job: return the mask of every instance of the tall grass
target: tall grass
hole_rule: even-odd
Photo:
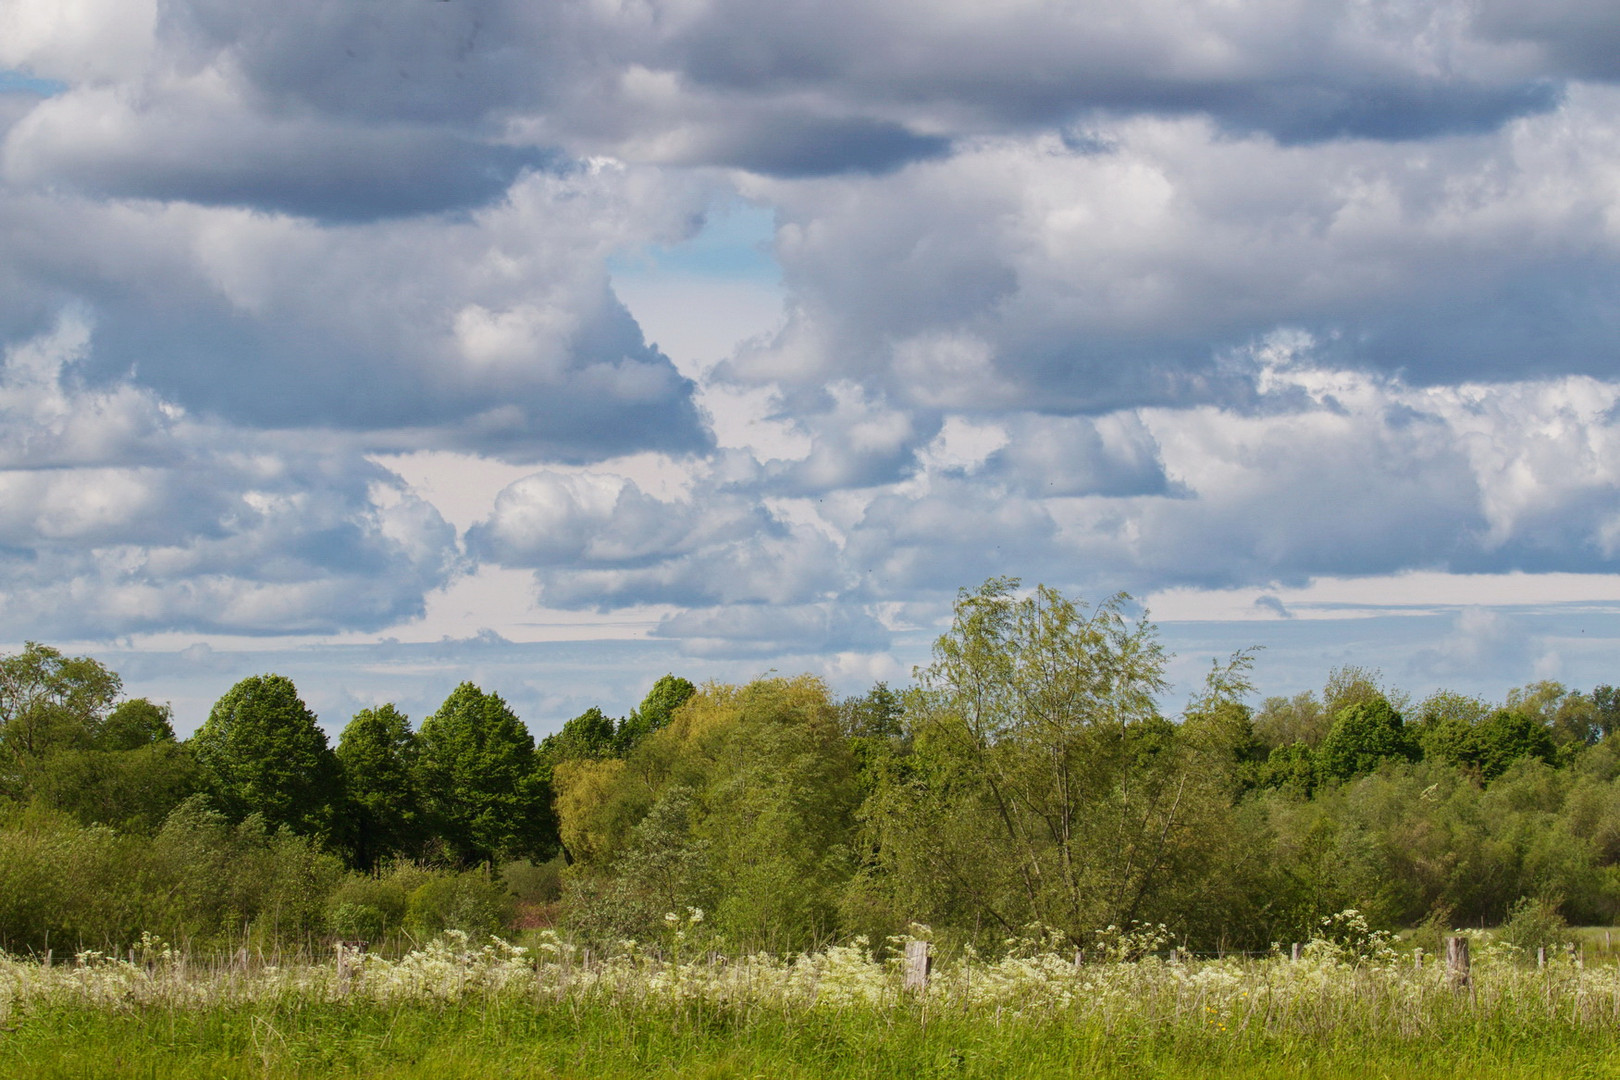
[[[656,956],[627,943],[608,957],[589,957],[548,935],[532,953],[497,941],[480,947],[453,933],[395,960],[338,951],[330,961],[273,966],[256,962],[198,964],[150,939],[133,961],[84,954],[71,964],[0,963],[0,1077],[613,1076],[879,1077],[884,1076],[1357,1076],[1620,1076],[1620,969],[1556,960],[1540,971],[1499,946],[1477,950],[1470,987],[1454,988],[1442,964],[1391,954],[1358,962],[1320,941],[1297,963],[1281,957],[1174,962],[1157,959],[1082,965],[1051,951],[992,960],[965,957],[939,967],[924,994],[905,992],[897,962],[876,958],[859,943],[792,958],[681,956],[679,944]]]

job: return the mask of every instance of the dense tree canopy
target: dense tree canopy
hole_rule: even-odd
[[[410,858],[420,854],[425,838],[419,793],[417,741],[406,716],[390,704],[357,712],[342,733],[335,754],[343,775],[349,817],[343,829],[357,867],[367,870],[390,858]]]
[[[993,949],[1032,933],[1062,936],[1079,948],[1125,948],[1117,936],[1137,923],[1160,923],[1193,948],[1257,948],[1310,935],[1324,915],[1354,906],[1380,927],[1473,924],[1531,910],[1587,923],[1620,917],[1620,691],[1535,682],[1495,702],[1443,690],[1416,702],[1355,665],[1331,670],[1321,690],[1249,703],[1252,653],[1217,664],[1177,718],[1160,712],[1167,658],[1150,623],[1130,618],[1124,596],[1092,606],[1002,577],[964,593],[914,685],[839,699],[816,677],[765,677],[737,686],[663,676],[624,719],[591,707],[536,744],[501,696],[462,682],[417,731],[391,703],[359,711],[333,750],[289,679],[269,674],[244,679],[223,695],[192,739],[176,742],[167,707],[122,696],[119,677],[95,661],[34,644],[0,662],[0,939],[125,943],[142,928],[165,928],[199,942],[291,941],[502,929],[517,909],[589,941],[663,940],[669,914],[702,909],[707,946],[790,951],[860,934],[878,943],[915,921],[930,924],[938,941]]]
[[[549,793],[536,776],[533,740],[524,726],[498,694],[486,693],[468,681],[458,686],[435,713],[424,720],[417,736],[418,774],[424,811],[433,830],[451,856],[468,863],[551,853],[546,827]]]
[[[334,815],[342,800],[338,767],[323,731],[289,679],[275,674],[244,678],[219,699],[190,742],[215,807],[233,822],[258,814],[272,829],[283,826],[302,834],[324,835],[335,825]]]

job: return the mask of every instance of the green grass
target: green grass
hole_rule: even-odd
[[[1414,1040],[1359,1032],[1213,1034],[1185,1024],[1105,1026],[1056,1018],[973,1015],[925,1018],[921,1010],[773,1011],[529,1001],[509,998],[448,1004],[302,1003],[119,1010],[60,1004],[12,1015],[13,1030],[0,1037],[0,1076],[22,1080],[66,1078],[269,1078],[384,1077],[394,1080],[452,1080],[463,1077],[610,1078],[963,1078],[1109,1077],[1150,1078],[1395,1078],[1620,1077],[1620,1048],[1611,1032],[1553,1026],[1498,1032],[1476,1025]]]

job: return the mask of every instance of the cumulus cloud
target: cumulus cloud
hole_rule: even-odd
[[[588,459],[641,448],[696,451],[707,444],[687,380],[643,340],[640,329],[611,291],[604,261],[649,216],[655,228],[681,228],[691,195],[649,191],[643,179],[620,167],[605,166],[558,174],[526,174],[498,204],[464,218],[343,226],[184,203],[102,202],[42,193],[0,200],[0,224],[12,236],[0,273],[18,278],[18,288],[0,300],[0,321],[22,331],[69,298],[96,312],[96,343],[78,366],[105,380],[137,372],[140,382],[178,404],[254,427],[314,426],[379,431],[378,446],[464,448],[520,458]]]
[[[712,654],[732,638],[713,629],[731,615],[745,628],[767,620],[765,605],[789,606],[804,617],[835,597],[855,613],[883,605],[927,604],[961,586],[1007,570],[1097,593],[1127,587],[1140,592],[1173,584],[1212,588],[1306,582],[1317,576],[1385,575],[1419,567],[1458,573],[1529,571],[1614,572],[1620,478],[1620,385],[1574,376],[1501,385],[1422,387],[1312,361],[1307,341],[1256,349],[1258,399],[1240,407],[1209,405],[1136,409],[1090,419],[1008,413],[998,424],[948,415],[931,439],[913,439],[910,462],[894,480],[805,496],[783,488],[779,469],[697,471],[681,499],[654,501],[625,480],[534,475],[504,490],[490,519],[473,530],[476,552],[505,565],[534,567],[547,604],[609,608],[662,602],[693,609],[667,619],[660,634],[690,633]],[[861,617],[852,626],[878,640],[888,631]],[[1286,619],[1289,610],[1268,594],[1258,604]]]
[[[285,634],[384,628],[412,618],[463,567],[530,572],[543,605],[580,614],[663,604],[654,636],[709,657],[872,653],[937,617],[954,588],[1006,571],[1085,590],[1254,587],[1265,611],[1290,614],[1270,590],[1324,575],[1613,569],[1620,547],[1614,292],[1620,280],[1618,21],[1592,4],[1139,1],[1102,3],[741,0],[336,5],[318,0],[24,0],[0,10],[0,63],[27,81],[0,94],[0,341],[11,344],[0,385],[0,622],[30,634],[175,628]],[[681,370],[652,344],[613,286],[613,267],[701,232],[707,210],[741,198],[770,216],[786,306],[772,332]],[[379,462],[497,462],[449,516]]]
[[[1410,146],[1359,141],[1292,147],[1264,137],[1232,138],[1206,120],[1145,117],[1106,126],[1100,140],[1073,149],[1056,133],[989,139],[964,146],[948,159],[913,165],[890,176],[832,181],[760,181],[748,189],[781,207],[776,247],[795,312],[775,341],[742,349],[721,371],[738,380],[816,383],[863,374],[896,402],[927,409],[1027,407],[1049,412],[1105,412],[1132,405],[1242,399],[1252,387],[1219,364],[1219,356],[1286,327],[1306,328],[1345,365],[1400,373],[1416,382],[1517,378],[1527,372],[1607,373],[1617,328],[1609,298],[1620,276],[1620,208],[1611,175],[1620,150],[1613,89],[1584,87],[1559,111],[1516,121],[1501,131]]]
[[[447,581],[457,565],[454,531],[395,476],[367,463],[354,449],[278,434],[246,435],[199,420],[153,394],[128,383],[90,388],[71,375],[71,362],[88,350],[92,334],[82,316],[67,316],[53,333],[8,350],[0,377],[0,501],[7,509],[0,527],[0,623],[12,637],[108,638],[146,630],[188,629],[238,633],[290,633],[387,626],[421,612],[425,593]]]

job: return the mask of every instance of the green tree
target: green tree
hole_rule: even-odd
[[[553,766],[561,761],[599,759],[614,756],[618,753],[615,722],[598,707],[592,706],[583,713],[565,722],[560,730],[542,739],[538,752],[544,763]]]
[[[1479,768],[1482,778],[1488,782],[1500,778],[1514,763],[1527,758],[1536,758],[1552,765],[1556,749],[1552,730],[1537,718],[1505,709],[1495,711],[1475,727],[1465,760]]]
[[[344,832],[350,844],[354,865],[368,871],[391,857],[416,857],[423,843],[419,794],[416,787],[417,746],[407,717],[390,703],[358,712],[342,732],[335,754],[342,771],[344,786],[352,816]]]
[[[526,728],[498,694],[486,693],[470,682],[464,682],[451,693],[439,710],[424,720],[418,733],[418,783],[428,821],[452,857],[467,865],[526,856],[545,858],[551,854],[552,840],[545,827],[549,791],[538,781],[533,741]]]
[[[0,658],[0,786],[14,797],[23,797],[30,765],[56,750],[89,748],[96,742],[108,710],[121,692],[120,677],[90,657],[69,657],[53,648],[29,641],[22,652]]]
[[[1373,771],[1385,761],[1413,761],[1419,758],[1420,750],[1411,733],[1405,729],[1402,717],[1386,699],[1378,698],[1346,707],[1338,713],[1331,729],[1319,748],[1317,762],[1323,777],[1344,780]]]
[[[323,731],[289,679],[277,674],[250,677],[237,683],[215,703],[208,718],[190,740],[210,794],[219,810],[232,822],[258,813],[271,830],[284,826],[301,835],[325,835],[334,823],[333,815],[342,798],[339,768]]]
[[[101,726],[96,741],[98,748],[111,751],[129,751],[159,743],[176,741],[172,723],[172,711],[168,705],[158,705],[145,698],[135,698],[123,701],[114,708]]]
[[[667,674],[657,681],[637,708],[619,724],[614,740],[616,753],[626,754],[637,742],[668,724],[676,709],[686,702],[696,691],[695,685],[686,679]]]
[[[1620,728],[1620,690],[1605,683],[1594,688],[1591,697],[1593,703],[1598,738],[1606,738]]]
[[[657,931],[664,913],[691,905],[710,912],[708,923],[735,945],[789,951],[815,946],[837,932],[839,892],[854,868],[848,845],[859,799],[853,758],[840,729],[838,710],[820,679],[760,679],[741,687],[708,684],[684,704],[669,723],[639,742],[627,757],[563,762],[556,773],[561,833],[575,862],[568,875],[575,925],[593,936],[643,936]]]
[[[175,807],[199,791],[203,780],[191,749],[170,739],[156,741],[129,749],[81,749],[60,751],[44,759],[37,768],[31,786],[33,798],[51,808],[71,814],[83,823],[111,826],[127,832],[150,833],[156,831]]]
[[[912,732],[912,751],[905,770],[870,796],[863,812],[881,855],[851,892],[868,908],[880,898],[894,916],[1019,932],[1032,921],[1063,929],[1079,945],[1096,929],[1145,917],[1206,865],[1207,842],[1231,807],[1225,779],[1188,767],[1177,728],[1159,715],[1153,696],[1164,687],[1165,656],[1150,622],[1126,620],[1120,595],[1091,610],[1047,587],[1019,599],[1014,579],[998,578],[959,596],[952,628],[935,643],[933,663],[919,672],[921,687],[907,699],[905,715]]]
[[[1254,720],[1255,736],[1268,750],[1298,744],[1311,749],[1319,744],[1331,725],[1331,718],[1312,691],[1304,691],[1291,698],[1276,696],[1266,698]]]

